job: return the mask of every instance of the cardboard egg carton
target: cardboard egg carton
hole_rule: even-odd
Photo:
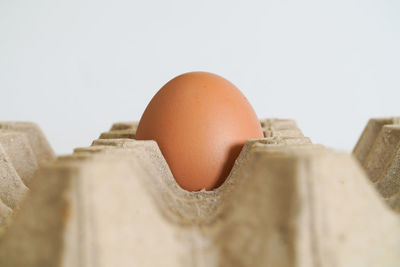
[[[365,170],[369,178],[379,192],[386,201],[395,211],[400,212],[400,117],[395,117],[391,118],[376,118],[370,119],[353,151],[353,153]]]
[[[237,159],[226,181],[217,190],[189,192],[179,187],[155,141],[140,141],[133,138],[137,123],[118,123],[88,147],[76,148],[73,154],[62,156],[41,166],[32,182],[30,191],[6,232],[0,236],[0,266],[48,267],[171,266],[230,266],[334,267],[400,266],[400,217],[387,206],[352,155],[336,152],[321,145],[311,143],[310,139],[304,136],[293,120],[261,119],[265,138],[248,140]]]
[[[56,157],[54,153],[40,129],[36,124],[28,122],[0,122],[0,232],[4,231],[10,220],[11,215],[17,210],[28,191],[39,165]]]

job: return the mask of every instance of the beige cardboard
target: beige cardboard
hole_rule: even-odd
[[[0,235],[6,230],[6,226],[9,224],[11,215],[12,215],[12,209],[9,207],[0,199]]]
[[[127,122],[118,122],[113,124],[110,130],[110,131],[117,130],[126,130],[124,129],[136,130],[137,128],[138,122],[134,121],[131,121]]]
[[[74,149],[74,154],[58,157],[56,161],[43,165],[33,182],[31,190],[9,228],[0,238],[0,266],[65,267],[154,266],[178,267],[182,266],[211,267],[251,266],[290,267],[398,267],[400,260],[400,217],[388,208],[355,159],[351,155],[335,152],[317,144],[311,144],[310,138],[292,134],[296,129],[292,120],[261,120],[270,129],[271,136],[263,139],[250,139],[243,148],[224,184],[212,191],[189,192],[179,187],[159,149],[156,142],[114,137],[110,139],[96,139],[90,147]]]
[[[99,139],[107,139],[124,138],[128,138],[133,139],[135,138],[136,130],[126,129],[122,130],[114,130],[107,132],[105,132],[100,135]]]
[[[42,168],[25,205],[1,240],[0,245],[0,266],[72,266],[181,266],[179,255],[185,253],[185,247],[176,242],[176,229],[162,217],[142,179],[147,178],[143,170],[133,162],[129,162],[111,154],[107,154],[95,160],[60,162],[48,167]]]
[[[1,145],[0,146],[0,200],[10,208],[12,209],[16,209],[26,194],[28,190],[21,179],[18,175],[12,164],[10,159]]]
[[[16,132],[0,130],[0,143],[7,154],[13,166],[20,177],[26,186],[29,186],[32,179],[38,167],[38,164],[34,153],[25,134],[20,132]]]
[[[0,130],[7,130],[17,132],[25,133],[30,143],[32,149],[36,157],[38,164],[44,163],[55,158],[55,155],[53,150],[50,146],[45,136],[39,127],[35,123],[29,122],[15,122],[9,121],[11,122],[0,122]]]
[[[385,125],[396,124],[400,124],[400,117],[392,117],[390,118],[371,118],[368,122],[361,135],[356,145],[353,150],[354,155],[362,165],[363,165],[374,144],[376,139],[381,131],[382,127]]]
[[[91,145],[94,146],[114,146],[118,147],[127,148],[136,146],[141,143],[140,142],[134,139],[124,138],[118,138],[114,139],[97,139],[93,141]]]
[[[363,166],[368,176],[372,182],[376,182],[380,180],[386,168],[388,168],[397,151],[397,149],[400,144],[400,125],[384,125],[381,130],[366,159]]]
[[[395,150],[396,151],[397,151],[394,156],[391,160],[389,165],[385,168],[385,170],[382,174],[382,178],[376,183],[376,187],[377,189],[381,194],[384,198],[390,198],[395,195],[400,193],[400,141]]]
[[[138,145],[132,148],[123,148],[113,145],[78,149],[73,157],[60,159],[41,170],[32,188],[32,192],[16,217],[14,222],[0,241],[0,266],[84,266],[223,266],[294,266],[298,267],[397,266],[400,259],[400,219],[386,207],[356,162],[349,155],[333,152],[320,145],[303,144],[287,145],[276,137],[271,139],[251,140],[245,145],[225,183],[214,191],[188,192],[178,187],[155,141],[138,141]],[[84,159],[76,156],[86,154]],[[16,240],[27,240],[23,244]]]

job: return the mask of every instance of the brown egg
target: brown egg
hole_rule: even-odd
[[[176,77],[163,86],[152,99],[143,114],[137,127],[136,140],[155,140],[167,162],[176,181],[184,190],[195,191],[203,189],[211,190],[221,185],[228,176],[237,157],[246,141],[250,138],[262,138],[263,134],[259,120],[245,96],[232,83],[217,75],[205,72],[191,72]]]

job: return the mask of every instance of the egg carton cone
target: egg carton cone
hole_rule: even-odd
[[[32,150],[36,157],[38,164],[44,163],[55,158],[55,154],[53,150],[49,144],[45,136],[37,124],[30,122],[16,122],[10,121],[12,122],[0,122],[0,130],[5,131],[10,131],[24,133],[27,137],[31,146]]]
[[[110,130],[112,131],[115,130],[128,130],[126,129],[136,130],[138,125],[138,122],[136,121],[129,121],[125,122],[118,122],[113,124]]]
[[[26,194],[28,189],[16,171],[12,164],[10,159],[4,149],[2,145],[0,145],[0,197],[1,201],[11,209],[16,209]]]
[[[377,190],[395,211],[400,212],[400,125],[400,117],[394,117],[392,118],[374,118],[369,121],[360,137],[358,142],[353,151],[353,153],[363,167],[368,177],[374,184]]]
[[[394,157],[391,161],[390,163],[382,174],[382,177],[375,185],[377,189],[380,193],[385,199],[389,199],[396,196],[400,191],[400,146],[398,146]]]
[[[25,185],[29,186],[31,180],[32,180],[35,173],[38,167],[36,157],[27,138],[26,134],[17,132],[0,130],[0,144],[3,148],[5,152],[8,156],[13,166]]]
[[[36,124],[28,122],[0,122],[0,234],[6,230],[11,221],[11,217],[18,209],[29,190],[29,187],[40,163],[50,160],[55,157],[54,153],[50,147],[41,130]]]
[[[372,148],[374,145],[376,140],[384,125],[396,125],[400,124],[400,117],[391,117],[389,118],[371,118],[368,122],[361,135],[356,145],[353,150],[353,154],[358,160],[364,166],[365,161],[370,153]]]
[[[99,139],[108,139],[123,138],[135,139],[136,130],[132,129],[124,129],[122,130],[112,130],[108,132],[105,132],[100,135]]]
[[[288,119],[278,119],[274,118],[276,119],[264,119],[260,120],[260,121],[264,134],[265,137],[283,136],[288,137],[304,137],[302,131],[298,128],[297,124],[294,120]]]
[[[97,139],[93,141],[91,145],[94,146],[113,146],[123,148],[128,148],[136,146],[141,143],[140,142],[134,139],[124,138],[117,138],[115,139]]]
[[[31,190],[14,216],[11,225],[0,235],[0,266],[32,267],[171,266],[228,266],[337,267],[400,266],[400,216],[389,208],[352,155],[336,152],[317,144],[312,144],[309,138],[299,135],[294,120],[264,119],[259,122],[269,131],[269,137],[248,140],[237,159],[227,179],[221,187],[211,191],[188,192],[179,187],[155,141],[140,141],[124,136],[94,140],[90,147],[76,148],[73,154],[59,157],[55,160],[42,165],[32,182]],[[110,129],[110,132],[131,129],[125,129]]]

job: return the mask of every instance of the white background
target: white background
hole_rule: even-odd
[[[214,72],[226,78],[238,86],[253,106],[259,117],[295,118],[304,133],[314,141],[340,150],[351,151],[368,119],[372,117],[400,115],[400,0],[272,1],[164,1],[34,0],[0,0],[0,120],[25,120],[37,122],[42,128],[58,154],[70,153],[74,147],[90,145],[91,141],[117,121],[138,120],[151,98],[162,85],[175,76],[188,71],[199,70]]]

